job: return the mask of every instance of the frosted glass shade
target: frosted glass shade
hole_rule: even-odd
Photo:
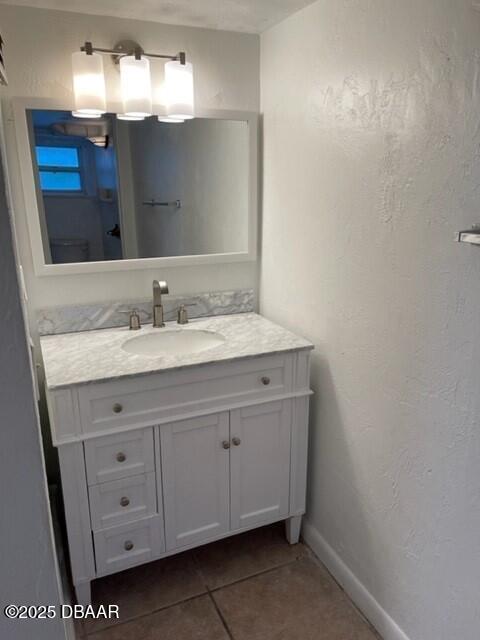
[[[116,116],[118,120],[133,121],[141,121],[145,119],[143,116],[137,116],[126,114],[117,114]]]
[[[88,55],[84,52],[79,51],[72,54],[73,87],[74,91],[75,111],[78,114],[85,114],[85,116],[98,116],[106,112],[106,100],[105,85],[102,56],[95,53]]]
[[[98,113],[98,114],[87,113],[75,111],[72,111],[72,115],[75,117],[80,118],[100,118],[102,114]]]
[[[153,100],[154,104],[153,106],[154,114],[160,118],[166,118],[167,116],[166,108],[167,102],[166,87],[165,82],[161,82],[160,84],[155,87],[154,91]]]
[[[158,120],[159,122],[166,123],[183,123],[185,119],[170,117],[164,116],[166,117],[160,116],[159,115]]]
[[[152,115],[151,79],[150,74],[150,64],[148,59],[143,57],[137,60],[133,55],[120,58],[120,74],[123,105],[125,115],[140,117],[146,117]]]
[[[184,65],[177,61],[169,61],[165,65],[166,107],[167,115],[176,118],[184,120],[194,118],[194,93],[193,70],[192,64],[188,62]]]

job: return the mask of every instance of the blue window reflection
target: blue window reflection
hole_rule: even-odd
[[[82,191],[80,175],[78,172],[72,172],[50,171],[40,170],[40,186],[43,191]]]
[[[35,149],[39,169],[40,185],[43,192],[82,192],[83,189],[80,168],[80,163],[79,150],[75,147],[71,147],[47,146],[37,145]]]
[[[46,167],[54,167],[77,168],[79,167],[79,163],[78,148],[73,147],[36,146],[37,162],[39,166]]]

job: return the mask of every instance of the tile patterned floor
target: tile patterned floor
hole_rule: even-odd
[[[88,621],[83,624],[80,637],[89,640],[299,640],[378,640],[379,636],[363,618],[342,590],[304,544],[289,546],[285,539],[282,525],[272,525],[95,581],[92,586],[93,604],[118,604],[121,619],[117,621]]]

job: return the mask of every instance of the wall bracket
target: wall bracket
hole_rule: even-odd
[[[455,241],[477,245],[480,245],[480,224],[476,224],[469,230],[460,231],[455,233]]]

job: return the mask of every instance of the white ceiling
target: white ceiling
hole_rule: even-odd
[[[254,33],[259,33],[282,20],[293,13],[313,2],[315,0],[0,0],[1,4],[61,10],[87,14],[104,15],[182,25]]]

